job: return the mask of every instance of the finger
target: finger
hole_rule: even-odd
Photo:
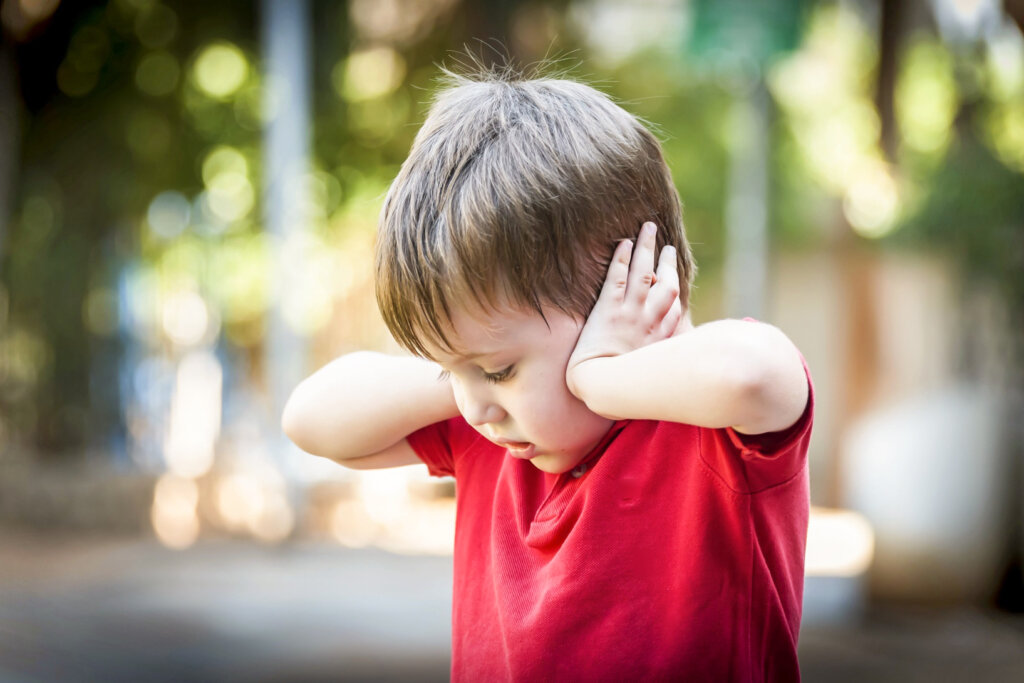
[[[645,307],[652,320],[659,321],[679,299],[678,273],[676,269],[675,249],[670,245],[663,248],[659,260],[656,282],[650,290]]]
[[[657,270],[656,284],[660,287],[664,286],[675,291],[677,295],[680,290],[679,275],[677,263],[677,253],[675,247],[671,245],[667,245],[662,250],[659,259]]]
[[[610,261],[603,286],[599,298],[621,302],[624,298],[630,266],[633,245],[630,240],[623,240],[617,246]]]
[[[654,223],[648,222],[642,226],[633,255],[626,288],[626,296],[638,302],[643,302],[648,295],[648,291],[654,282],[656,238],[657,229]]]
[[[673,306],[666,314],[662,320],[660,326],[661,334],[662,338],[668,338],[674,336],[682,318],[682,314],[681,307]]]

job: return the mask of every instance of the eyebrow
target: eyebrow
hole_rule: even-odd
[[[463,354],[453,353],[450,362],[469,362],[477,360],[480,358],[488,356],[493,356],[499,353],[499,349],[494,351],[486,352],[474,352]]]
[[[493,353],[468,353],[466,354],[453,354],[452,359],[457,361],[466,362],[475,360],[488,355],[493,355]]]

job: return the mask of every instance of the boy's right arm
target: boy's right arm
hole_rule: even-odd
[[[458,415],[450,383],[438,378],[440,367],[434,363],[414,357],[399,357],[371,352],[356,352],[336,359],[300,383],[289,398],[282,415],[282,427],[285,433],[299,448],[312,454],[328,458],[353,469],[371,469],[421,463],[405,437],[423,427]]]

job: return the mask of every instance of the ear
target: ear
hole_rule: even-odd
[[[690,331],[694,328],[691,317],[691,313],[688,307],[683,312],[683,314],[672,336],[677,336],[686,332]]]

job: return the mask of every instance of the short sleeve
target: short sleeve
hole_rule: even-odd
[[[407,440],[415,453],[427,466],[430,474],[437,477],[456,476],[458,456],[466,451],[479,435],[460,415],[447,420],[429,425],[407,436]]]
[[[765,490],[787,481],[800,472],[806,465],[814,411],[814,388],[806,361],[800,356],[808,384],[808,398],[803,412],[794,424],[782,431],[752,435],[742,434],[731,428],[701,429],[701,452],[704,462],[734,491],[750,494]]]
[[[808,386],[808,397],[803,413],[793,425],[783,431],[752,435],[740,433],[730,427],[724,429],[733,446],[738,449],[742,458],[746,460],[774,460],[802,445],[805,452],[813,423],[814,401],[814,390],[813,383],[806,360],[800,355]]]

